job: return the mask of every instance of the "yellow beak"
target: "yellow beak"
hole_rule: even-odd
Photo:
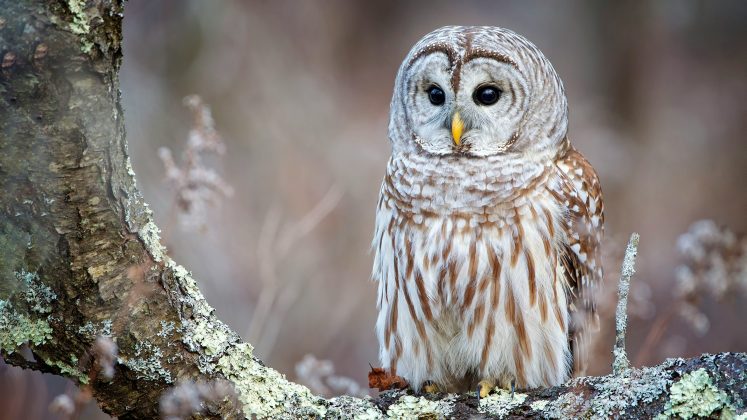
[[[464,123],[459,114],[459,112],[455,112],[452,118],[451,127],[452,137],[454,142],[458,147],[461,143],[461,139],[464,127]]]

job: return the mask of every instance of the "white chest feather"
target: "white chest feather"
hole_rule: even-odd
[[[429,379],[447,390],[460,391],[471,389],[478,380],[491,379],[505,386],[514,380],[519,387],[549,386],[561,383],[568,377],[569,350],[568,341],[568,316],[564,278],[556,247],[563,238],[559,228],[563,217],[563,210],[542,187],[548,180],[541,166],[535,176],[522,180],[522,185],[512,186],[500,177],[482,178],[455,176],[454,181],[470,179],[469,187],[435,183],[426,172],[417,182],[418,171],[408,171],[408,165],[393,162],[383,186],[376,219],[374,277],[379,283],[377,334],[380,341],[380,355],[383,366],[404,377],[416,388]]]

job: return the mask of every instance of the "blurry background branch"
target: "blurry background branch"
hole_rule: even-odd
[[[280,227],[279,213],[278,209],[271,209],[268,213],[259,236],[259,242],[257,246],[257,258],[262,288],[251,318],[251,322],[246,335],[249,340],[257,344],[260,354],[268,354],[274,346],[278,332],[288,310],[298,297],[304,284],[308,279],[308,275],[294,277],[295,281],[278,278],[277,273],[278,266],[282,265],[292,249],[302,237],[308,234],[332,211],[339,201],[342,193],[338,187],[333,186],[312,210],[297,222]]]
[[[477,404],[473,396],[416,396],[388,392],[373,400],[350,397],[323,399],[267,367],[255,356],[253,348],[214,315],[189,272],[166,255],[153,217],[136,187],[124,137],[124,121],[120,104],[118,72],[121,63],[122,3],[101,0],[58,2],[1,0],[0,5],[0,180],[3,188],[0,203],[0,352],[8,364],[64,376],[73,380],[82,390],[68,398],[58,397],[53,408],[64,416],[75,416],[91,395],[105,412],[121,418],[240,417],[367,417],[428,415],[458,417],[515,415],[560,417],[642,415],[703,416],[743,412],[745,401],[745,354],[723,354],[667,362],[655,368],[628,371],[627,375],[580,378],[560,387],[517,394],[512,400],[501,391]],[[341,193],[335,187],[298,223],[282,229],[279,216],[268,216],[266,239],[259,242],[277,258],[264,275],[273,277],[272,268],[293,251],[293,243],[311,231],[339,203]],[[300,363],[298,375],[314,382],[319,393],[337,389],[352,393],[362,392],[323,361],[309,358]],[[231,190],[211,174],[195,172],[194,155],[180,168],[164,154],[165,161],[184,183],[176,189],[208,188],[227,193]],[[213,138],[212,122],[195,102],[189,102],[206,138]],[[288,306],[294,295],[285,298],[275,290],[264,306]],[[257,315],[270,319],[271,309],[262,309]],[[190,191],[181,201],[194,201]]]

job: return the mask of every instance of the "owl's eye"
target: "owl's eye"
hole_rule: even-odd
[[[439,106],[445,103],[445,93],[440,87],[433,85],[428,88],[427,91],[430,102],[434,105]]]
[[[489,106],[497,102],[500,97],[501,91],[497,87],[490,85],[485,85],[477,88],[474,93],[473,96],[474,101],[478,104]]]

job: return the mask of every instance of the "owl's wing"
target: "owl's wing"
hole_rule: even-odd
[[[555,162],[560,174],[560,198],[569,211],[566,223],[566,241],[560,245],[559,252],[569,288],[567,293],[570,319],[569,336],[573,358],[573,373],[579,375],[583,374],[586,366],[586,357],[585,352],[589,333],[598,330],[598,317],[596,313],[595,294],[596,290],[601,284],[603,274],[601,262],[600,245],[602,239],[604,217],[601,187],[596,172],[589,162],[575,149],[569,148],[568,152],[559,157]]]

